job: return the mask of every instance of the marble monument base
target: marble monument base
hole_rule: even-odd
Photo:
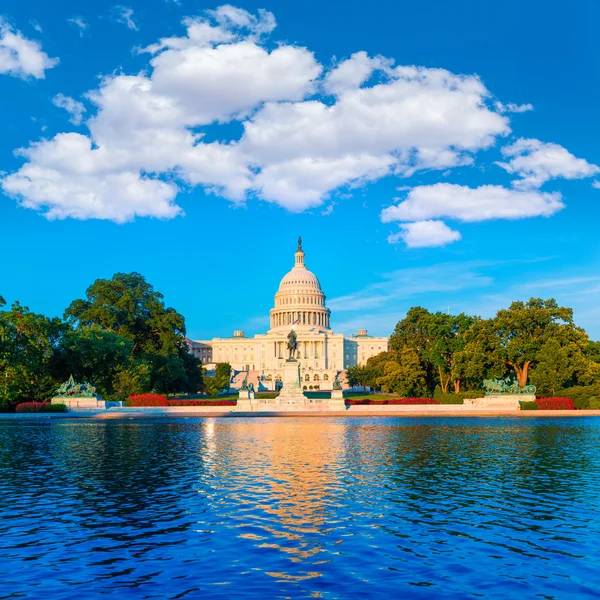
[[[464,404],[465,408],[482,409],[487,409],[491,410],[495,409],[506,410],[520,410],[520,402],[533,401],[536,399],[535,395],[523,394],[515,394],[513,395],[505,394],[503,395],[492,395],[481,398],[464,400]]]
[[[333,390],[331,393],[331,398],[329,401],[329,407],[328,407],[330,411],[345,411],[346,407],[345,402],[343,396],[343,390]]]
[[[255,393],[248,390],[240,390],[236,406],[236,410],[243,411],[252,411],[255,397]]]
[[[100,398],[80,397],[72,397],[68,398],[56,397],[51,400],[51,404],[65,404],[69,410],[99,410],[108,408],[110,406],[120,405],[122,403],[108,402]]]
[[[287,359],[284,364],[282,380],[283,386],[277,398],[277,406],[284,408],[297,408],[304,407],[305,403],[308,403],[308,399],[304,394],[302,390],[299,369],[299,362],[295,359]]]

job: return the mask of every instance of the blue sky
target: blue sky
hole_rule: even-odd
[[[419,304],[433,310],[464,311],[489,316],[515,299],[550,296],[575,309],[576,321],[600,340],[600,245],[598,233],[600,198],[599,46],[595,41],[600,5],[589,0],[568,3],[508,0],[500,5],[476,1],[366,2],[240,2],[224,5],[187,0],[157,0],[83,3],[4,0],[0,11],[0,104],[3,123],[0,144],[0,294],[40,312],[57,316],[96,279],[118,272],[140,271],[186,319],[191,338],[228,335],[237,327],[250,334],[264,332],[279,280],[292,265],[297,235],[304,236],[307,266],[318,275],[330,302],[333,329],[348,334],[361,327],[386,336],[409,307]]]

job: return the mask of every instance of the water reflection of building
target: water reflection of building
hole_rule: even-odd
[[[228,492],[228,501],[235,504],[237,510],[228,517],[235,520],[230,525],[240,538],[250,542],[258,548],[271,549],[281,553],[279,561],[272,561],[272,571],[265,572],[278,579],[306,579],[319,576],[319,557],[343,492],[340,471],[345,462],[347,424],[326,419],[283,419],[216,420],[215,428],[210,431],[205,422],[203,429],[206,436],[206,448],[211,448],[212,460],[204,460],[204,466],[227,479],[236,488]],[[233,453],[235,459],[230,461],[223,458]]]
[[[210,340],[188,340],[189,347],[208,369],[218,362],[228,362],[235,371],[251,371],[250,380],[254,379],[268,389],[274,389],[277,380],[281,380],[286,353],[287,335],[292,327],[298,335],[298,357],[300,361],[303,385],[307,389],[331,389],[336,376],[350,366],[366,364],[367,359],[388,349],[388,338],[369,336],[367,330],[361,328],[356,334],[349,337],[333,332],[330,326],[331,311],[326,305],[326,297],[316,276],[305,267],[305,256],[300,239],[294,266],[281,280],[270,315],[270,328],[267,333],[248,338],[243,331],[235,331],[232,338],[214,338]]]

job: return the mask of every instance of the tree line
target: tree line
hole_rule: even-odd
[[[89,381],[104,399],[126,399],[130,394],[151,391],[162,393],[198,392],[204,388],[206,382],[200,361],[187,351],[184,316],[164,304],[163,296],[138,273],[117,273],[110,280],[98,279],[86,291],[85,298],[72,301],[62,318],[50,318],[33,312],[16,301],[9,309],[0,295],[0,408],[8,409],[23,401],[46,401],[53,396],[58,385],[72,374],[77,381]],[[217,387],[225,385],[224,376],[221,371]]]
[[[390,338],[390,350],[368,359],[366,366],[356,366],[348,369],[347,378],[350,385],[368,386],[372,388],[405,396],[416,396],[451,393],[456,395],[466,392],[480,390],[484,379],[514,377],[522,388],[529,382],[536,386],[540,394],[554,394],[565,388],[600,384],[600,343],[591,341],[585,331],[574,323],[572,309],[560,306],[554,299],[531,298],[528,302],[513,302],[508,309],[499,310],[493,318],[485,319],[464,314],[454,315],[441,312],[433,313],[421,307],[411,308],[404,319],[398,322]]]

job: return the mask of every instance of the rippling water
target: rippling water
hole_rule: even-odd
[[[481,419],[322,418],[14,421],[0,423],[0,598],[19,597],[44,598],[196,598],[306,598],[424,597],[571,598],[600,597],[600,420],[589,418],[541,419]]]

